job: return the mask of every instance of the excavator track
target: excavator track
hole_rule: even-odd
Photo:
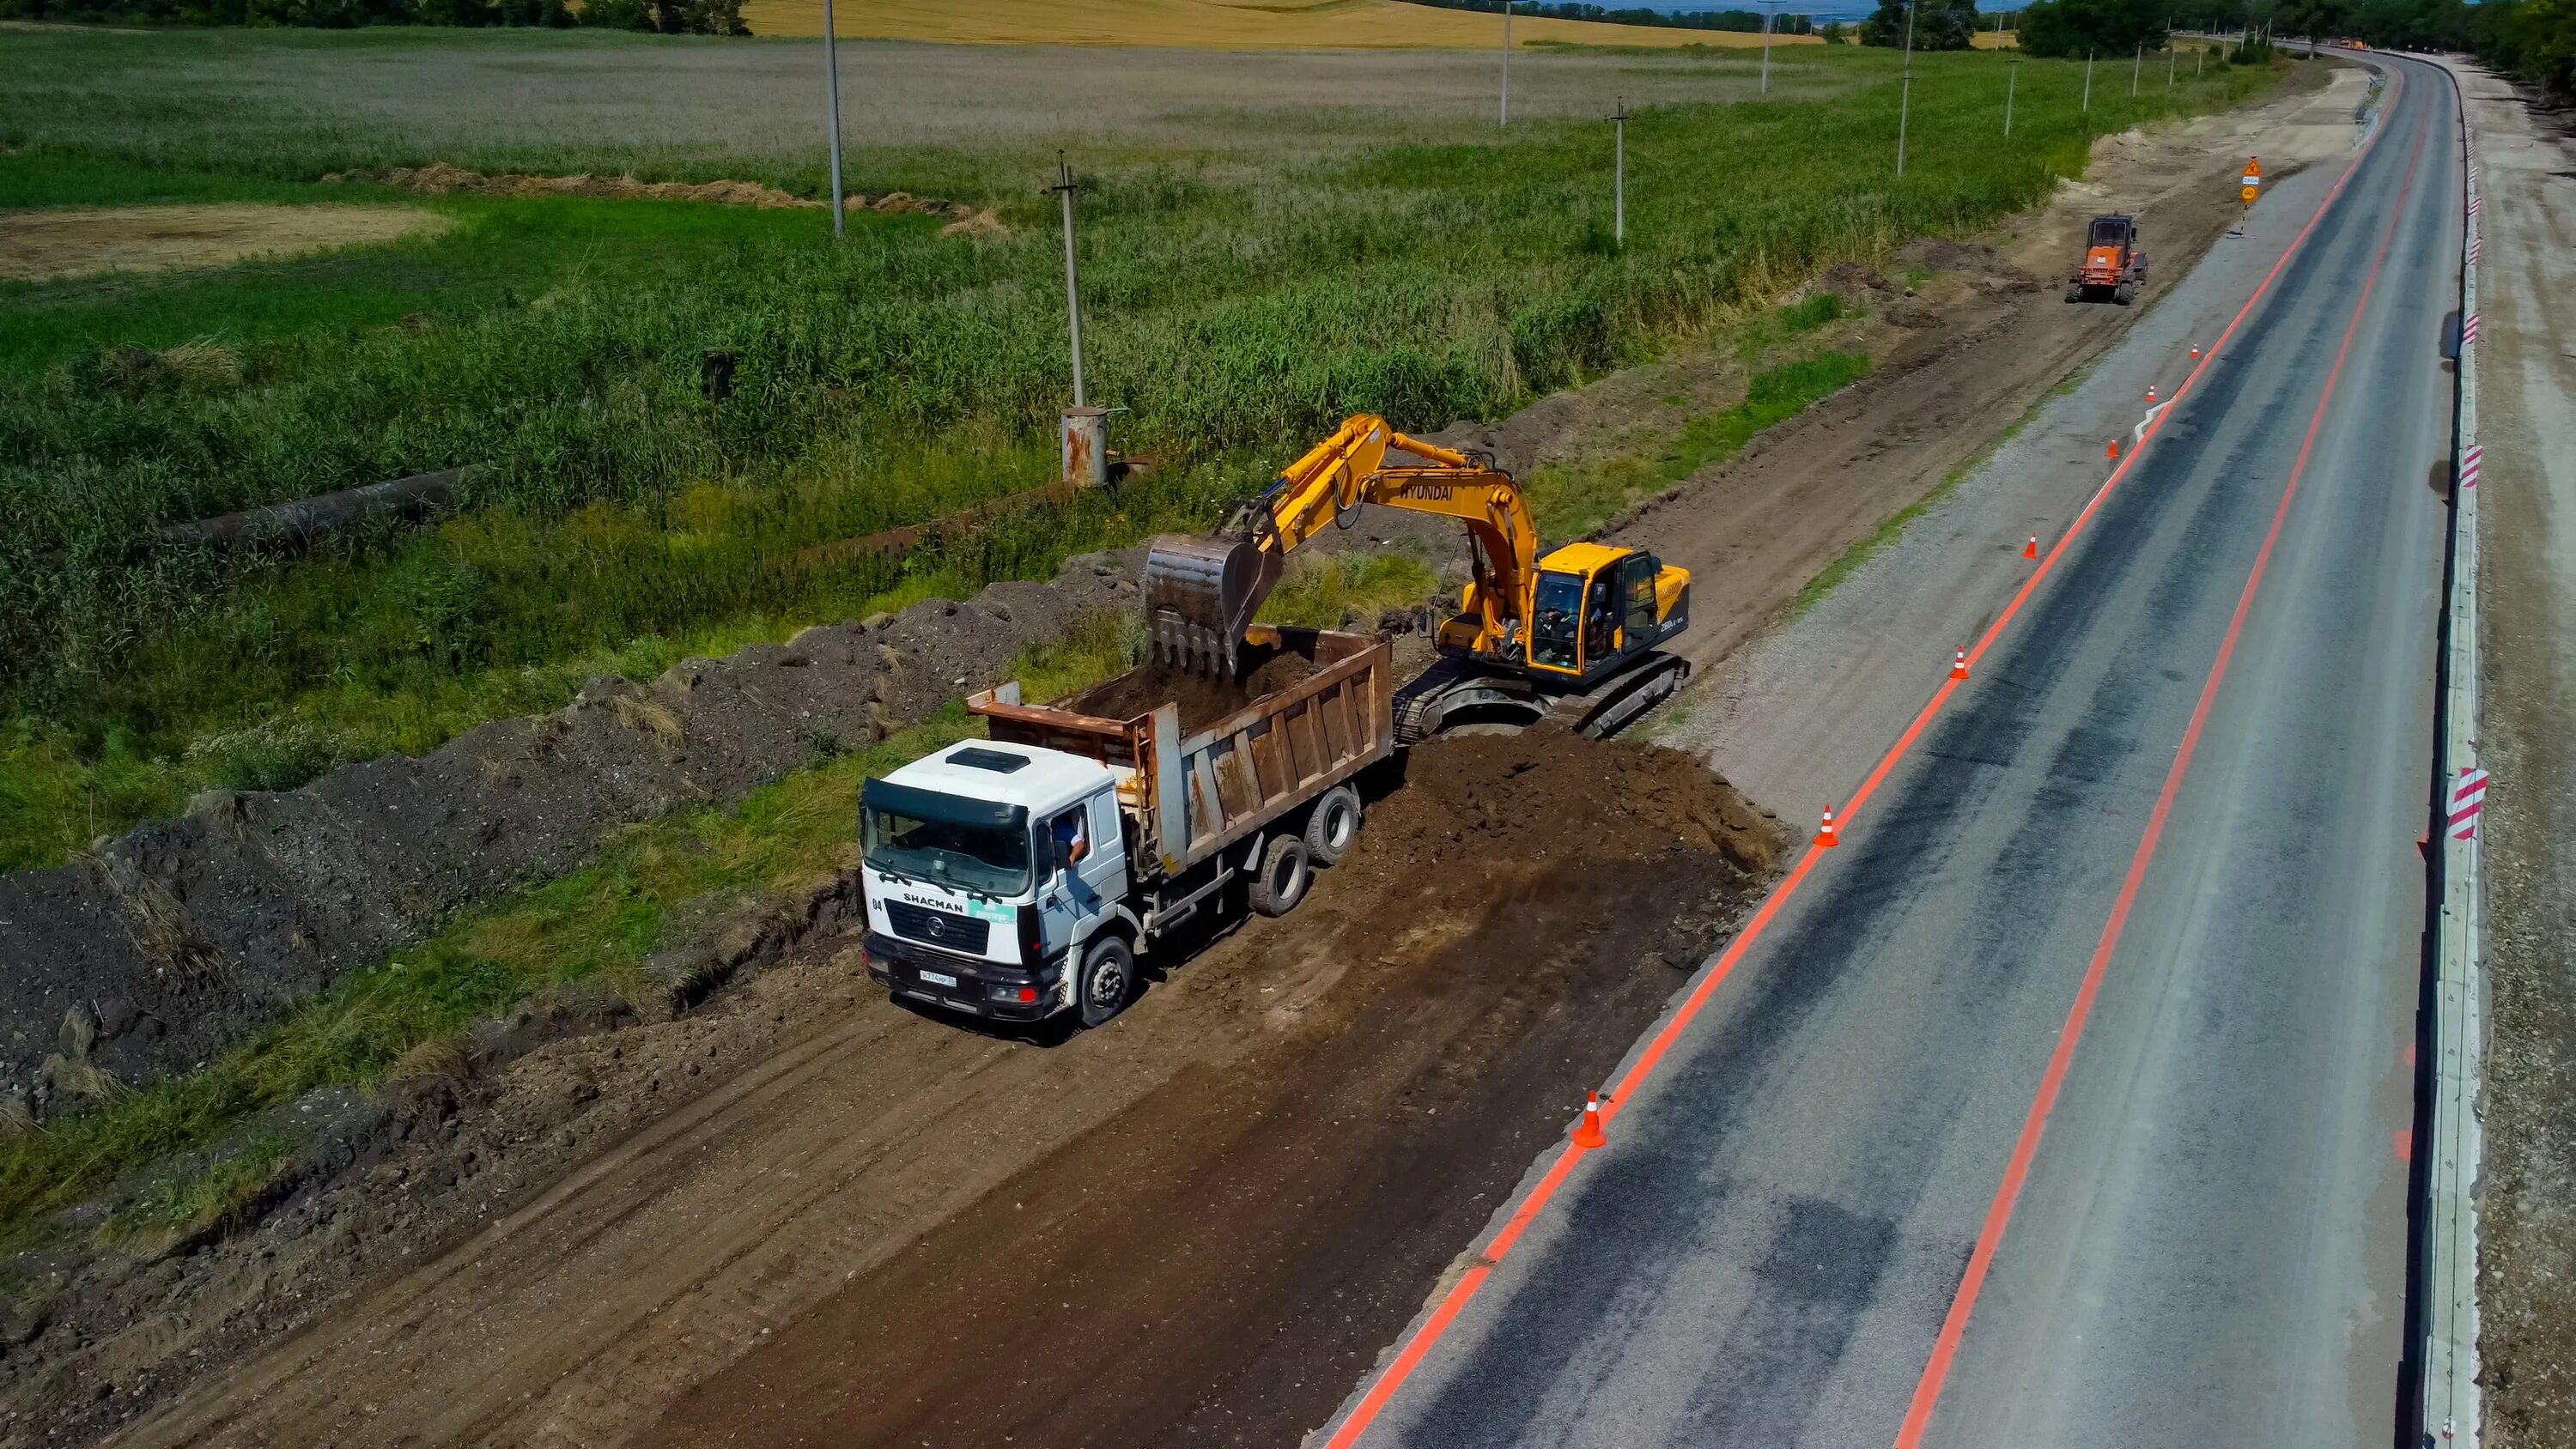
[[[1546,721],[1594,739],[1610,737],[1676,693],[1691,673],[1689,662],[1677,656],[1656,652],[1644,656],[1637,664],[1583,694],[1563,696],[1553,702]]]
[[[1398,690],[1393,704],[1397,747],[1407,748],[1444,731],[1453,716],[1472,713],[1477,724],[1559,728],[1597,739],[1613,735],[1677,692],[1690,673],[1688,661],[1659,651],[1642,657],[1637,664],[1586,692],[1549,698],[1519,678],[1480,668],[1472,660],[1446,655]]]

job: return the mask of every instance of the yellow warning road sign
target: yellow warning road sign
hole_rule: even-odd
[[[2245,171],[2248,184],[2253,184],[2259,181],[2262,171],[2258,158],[2249,158]]]
[[[2250,203],[2257,198],[2258,186],[2249,183],[2242,187],[2240,193],[2241,202]]]

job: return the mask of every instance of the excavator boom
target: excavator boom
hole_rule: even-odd
[[[1517,482],[1482,457],[1404,436],[1379,417],[1358,414],[1298,459],[1216,539],[1161,537],[1149,551],[1144,589],[1149,628],[1158,661],[1201,672],[1233,677],[1245,632],[1283,573],[1285,556],[1334,526],[1350,527],[1363,503],[1456,518],[1474,539],[1473,578],[1437,638],[1445,664],[1409,687],[1398,730],[1415,738],[1468,715],[1558,719],[1588,731],[1613,730],[1677,688],[1689,666],[1657,647],[1687,625],[1688,574],[1636,549],[1592,543],[1569,544],[1542,557],[1534,513]],[[1421,462],[1388,463],[1390,451]]]
[[[1348,526],[1362,503],[1457,517],[1476,539],[1481,635],[1517,638],[1538,548],[1536,522],[1515,480],[1473,456],[1397,433],[1380,417],[1358,414],[1292,464],[1248,511],[1251,517],[1231,539],[1158,538],[1149,550],[1145,583],[1147,613],[1156,653],[1168,662],[1210,673],[1230,671],[1244,630],[1281,577],[1286,555],[1334,525]],[[1429,461],[1421,464],[1386,464],[1390,450]]]

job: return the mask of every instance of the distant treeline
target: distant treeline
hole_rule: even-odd
[[[2469,52],[2485,64],[2537,87],[2559,103],[2576,102],[2576,0],[2259,0],[2249,5],[2243,0],[2031,0],[2015,24],[2023,51],[2045,56],[2122,55],[2140,46],[2160,51],[2170,30],[2241,36],[2230,57],[2246,63],[2269,60],[2274,42],[2351,39],[2384,49]]]
[[[563,28],[578,26],[676,34],[749,35],[738,0],[587,0],[576,7],[563,0],[0,0],[0,19],[133,25],[295,27],[342,29],[381,25],[492,26]]]
[[[1537,18],[1729,32],[1758,33],[1763,29],[1763,16],[1757,11],[1741,10],[1668,12],[1642,7],[1612,9],[1603,5],[1549,0],[1516,0],[1512,7],[1514,15]],[[1506,0],[1409,0],[1413,3],[1448,9],[1501,14]],[[1813,30],[1812,17],[1802,14],[1781,14],[1772,28],[1779,34],[1808,34]]]

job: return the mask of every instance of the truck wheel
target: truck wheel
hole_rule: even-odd
[[[2066,290],[2064,300],[2068,303],[2078,303],[2084,300],[2084,287],[2080,284],[2070,284]]]
[[[1282,916],[1295,907],[1305,894],[1311,880],[1310,859],[1304,841],[1294,836],[1282,836],[1271,841],[1264,851],[1259,870],[1249,888],[1249,904],[1254,911],[1269,917]]]
[[[1077,1004],[1082,1024],[1085,1028],[1103,1026],[1127,1007],[1137,984],[1133,951],[1122,938],[1112,935],[1098,940],[1084,956],[1077,985]]]
[[[1309,856],[1316,866],[1328,868],[1338,863],[1350,849],[1361,823],[1362,807],[1356,792],[1346,785],[1330,789],[1314,806],[1307,822],[1303,839]]]
[[[2127,306],[2133,303],[2136,289],[2134,284],[2128,283],[2122,283],[2114,290],[2113,299],[2116,304],[2122,306]]]

